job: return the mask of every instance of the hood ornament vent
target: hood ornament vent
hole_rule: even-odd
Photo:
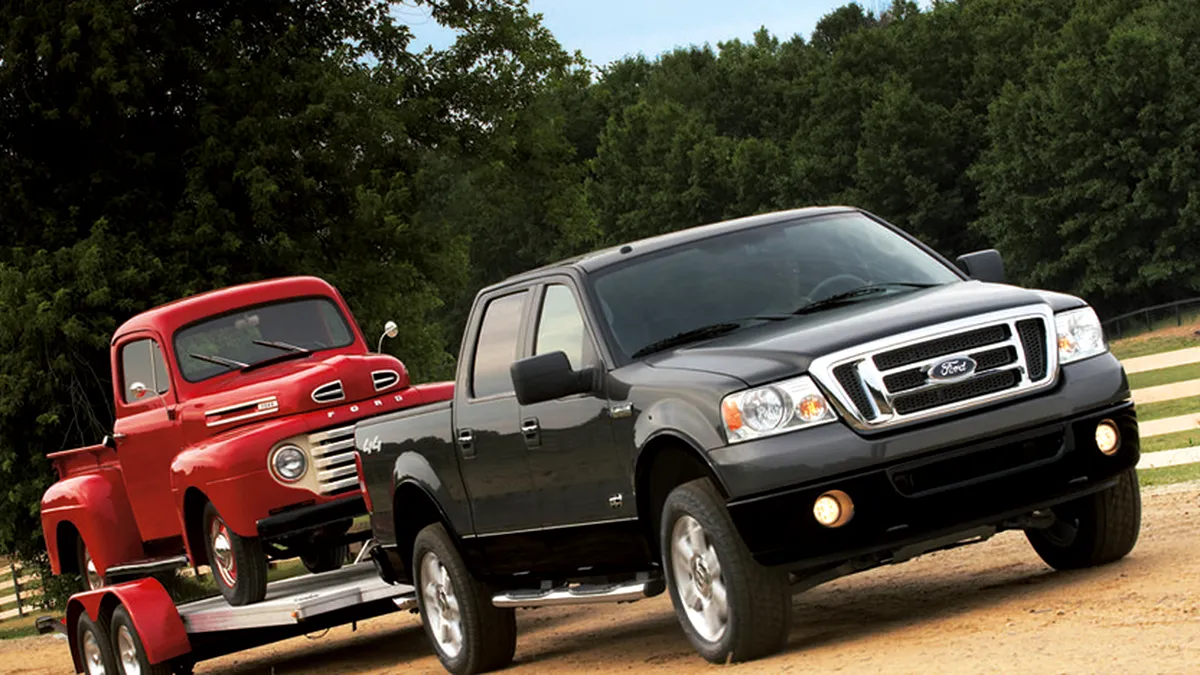
[[[399,381],[400,377],[396,371],[390,370],[380,370],[371,372],[372,381],[374,385],[375,391],[381,391],[393,386]]]
[[[313,391],[311,395],[313,401],[317,403],[328,403],[342,400],[346,397],[341,380],[336,380],[317,387]]]

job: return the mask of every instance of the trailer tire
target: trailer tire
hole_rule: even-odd
[[[116,664],[108,629],[108,621],[102,616],[99,622],[93,622],[85,612],[80,614],[77,620],[75,633],[76,637],[75,644],[84,675],[103,675],[116,672]]]
[[[300,556],[302,563],[310,573],[315,574],[336,570],[343,567],[349,556],[349,547],[346,543],[340,545],[323,547],[310,549]]]
[[[762,566],[752,556],[735,527],[723,500],[709,479],[701,478],[679,486],[670,492],[663,506],[660,533],[660,547],[669,593],[679,621],[690,643],[701,656],[713,663],[749,661],[778,652],[785,644],[789,633],[791,594],[786,573]]]
[[[267,559],[260,539],[253,537],[242,537],[229,528],[211,501],[205,506],[202,522],[208,559],[217,586],[227,603],[233,606],[243,606],[259,602],[265,597],[267,581]]]
[[[1048,528],[1026,530],[1027,539],[1044,562],[1057,570],[1064,570],[1088,568],[1116,561],[1131,552],[1139,537],[1141,521],[1141,497],[1136,469],[1131,468],[1122,473],[1115,486],[1051,508],[1057,517],[1056,522]]]
[[[114,610],[110,624],[111,643],[118,675],[171,675],[172,671],[169,663],[150,664],[140,637],[128,612],[124,606],[120,605]]]
[[[440,522],[424,527],[418,534],[413,545],[413,578],[423,626],[426,634],[444,668],[454,675],[473,675],[503,668],[511,664],[515,653],[516,639],[515,611],[511,608],[494,607],[491,590],[470,572],[451,537]]]

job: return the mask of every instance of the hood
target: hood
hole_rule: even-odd
[[[1048,304],[1056,311],[1084,305],[1082,301],[1071,296],[1039,292],[1007,285],[966,281],[872,298],[790,319],[763,323],[714,339],[658,353],[644,360],[651,367],[701,371],[730,376],[754,386],[805,373],[814,359],[823,355],[906,331],[995,311],[1035,304]]]
[[[298,414],[368,399],[387,391],[405,389],[409,384],[409,376],[403,364],[396,358],[380,354],[352,355],[340,354],[321,360],[304,359],[284,362],[265,368],[243,384],[189,400],[181,411],[184,424],[201,426],[211,433],[219,433],[245,423]]]

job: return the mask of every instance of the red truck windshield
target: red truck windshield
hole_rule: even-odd
[[[197,382],[289,353],[301,353],[348,346],[355,340],[351,329],[334,303],[324,297],[298,300],[290,300],[243,309],[196,323],[178,331],[174,339],[177,363],[184,378],[190,382]]]

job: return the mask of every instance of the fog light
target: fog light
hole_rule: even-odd
[[[854,510],[853,502],[847,494],[840,490],[832,490],[819,496],[814,503],[813,512],[815,519],[823,526],[833,528],[843,526],[852,518]]]
[[[1118,429],[1114,422],[1110,420],[1103,420],[1097,425],[1095,433],[1095,441],[1097,446],[1101,453],[1110,456],[1114,454],[1119,450],[1120,444],[1120,434]]]

